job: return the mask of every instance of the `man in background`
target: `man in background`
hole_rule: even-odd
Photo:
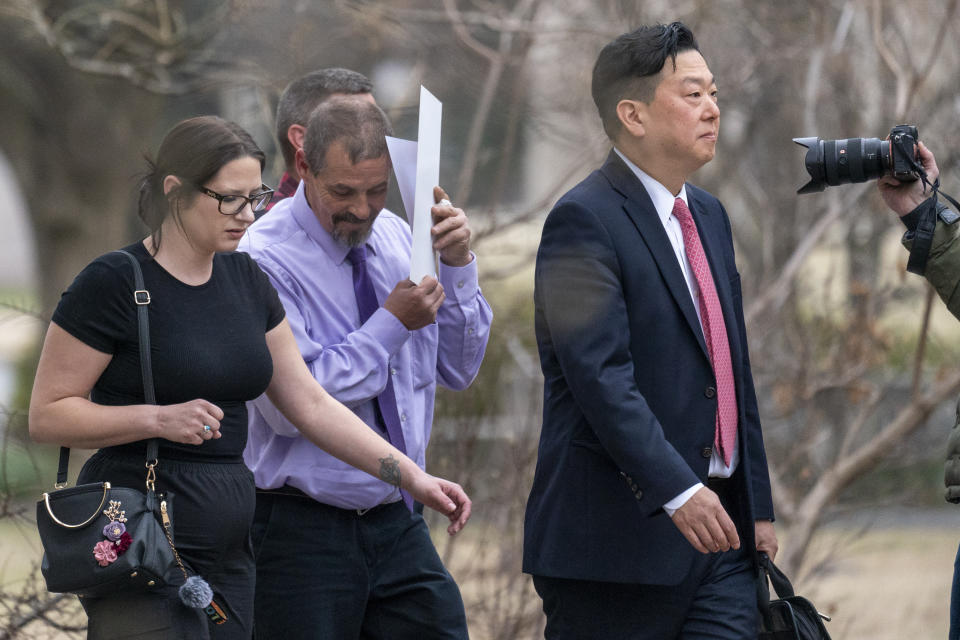
[[[338,95],[353,95],[376,104],[372,93],[372,84],[363,74],[344,68],[326,68],[311,72],[291,82],[284,90],[279,98],[276,119],[276,137],[285,165],[285,171],[268,207],[268,211],[281,201],[294,195],[300,180],[295,167],[295,153],[302,147],[308,120],[314,109],[330,97]]]

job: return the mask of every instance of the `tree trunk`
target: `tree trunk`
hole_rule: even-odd
[[[133,196],[136,176],[143,168],[142,154],[156,144],[142,132],[156,132],[154,120],[160,112],[162,98],[139,90],[122,80],[96,77],[74,70],[41,43],[21,36],[6,22],[4,32],[0,33],[0,70],[3,74],[5,90],[0,93],[0,146],[14,167],[28,207],[37,249],[40,288],[40,312],[48,318],[63,291],[85,264],[98,255],[129,242],[144,230],[136,221]]]

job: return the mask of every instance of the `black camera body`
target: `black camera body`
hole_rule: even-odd
[[[889,139],[890,143],[891,163],[890,171],[895,179],[902,181],[912,181],[918,179],[918,174],[914,172],[913,167],[917,158],[918,131],[916,126],[910,125],[897,125],[891,129]]]
[[[812,179],[799,189],[797,193],[810,193],[822,191],[828,186],[872,180],[886,174],[905,182],[919,179],[917,159],[918,130],[916,126],[903,124],[893,127],[888,138],[883,140],[876,138],[854,138],[838,140],[822,140],[818,137],[794,138],[794,142],[808,148],[805,158],[805,166]]]

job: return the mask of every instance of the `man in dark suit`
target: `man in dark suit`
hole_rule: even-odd
[[[747,348],[740,288],[728,216],[717,198],[685,182],[689,175],[714,157],[719,121],[715,81],[690,30],[680,23],[641,28],[617,38],[601,51],[593,72],[593,96],[613,148],[605,164],[561,198],[545,221],[536,267],[536,331],[545,384],[544,415],[537,468],[525,518],[524,571],[531,574],[547,615],[546,638],[647,639],[756,638],[755,550],[777,553],[770,484]]]

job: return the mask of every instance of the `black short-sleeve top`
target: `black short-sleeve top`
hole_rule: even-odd
[[[161,267],[140,242],[124,248],[140,261],[145,287],[150,293],[149,316],[152,364],[157,404],[166,405],[202,398],[219,406],[226,414],[221,422],[221,437],[196,445],[160,440],[160,458],[187,460],[239,460],[247,441],[247,412],[245,403],[265,392],[274,371],[264,335],[284,319],[284,309],[267,277],[245,252],[215,254],[211,278],[199,286],[186,285]],[[114,356],[92,389],[91,400],[104,405],[144,404],[132,266],[124,255],[114,252],[94,260],[78,276],[63,295],[51,320],[88,346]],[[146,440],[107,448],[102,451],[144,456]]]

